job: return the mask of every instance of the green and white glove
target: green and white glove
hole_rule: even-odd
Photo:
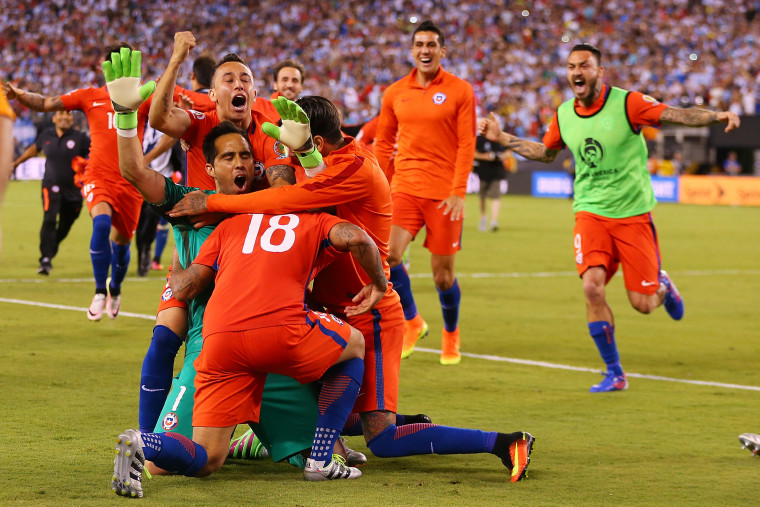
[[[128,48],[121,48],[119,53],[111,53],[111,60],[103,62],[102,66],[109,94],[116,116],[115,122],[117,129],[126,130],[137,128],[137,108],[154,92],[156,85],[155,81],[150,81],[141,86],[140,82],[141,74],[141,51],[133,51]]]
[[[314,168],[322,164],[322,156],[313,144],[308,117],[301,107],[296,103],[281,96],[271,101],[280,116],[282,121],[282,126],[280,127],[266,121],[262,126],[264,133],[285,145],[297,155],[304,169]]]

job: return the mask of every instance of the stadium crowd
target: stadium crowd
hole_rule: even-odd
[[[574,42],[591,42],[604,50],[608,82],[624,88],[644,91],[673,106],[699,105],[753,115],[758,109],[760,58],[760,0],[657,0],[643,3],[630,0],[537,0],[533,1],[459,0],[330,1],[306,0],[296,3],[239,1],[224,4],[197,0],[165,0],[159,5],[128,0],[26,1],[6,0],[0,20],[0,59],[4,76],[26,88],[54,94],[99,83],[103,40],[125,39],[145,51],[146,76],[157,76],[166,67],[175,31],[191,30],[199,43],[193,54],[237,52],[251,65],[260,95],[268,96],[272,69],[278,61],[294,57],[307,67],[304,93],[328,96],[342,108],[345,124],[360,124],[377,114],[384,87],[410,71],[409,36],[415,23],[428,18],[443,25],[449,50],[443,63],[446,69],[474,84],[480,114],[495,110],[511,133],[538,140],[556,106],[571,95],[565,84],[564,62]],[[189,66],[179,78],[190,75]],[[19,109],[22,120],[29,114]]]

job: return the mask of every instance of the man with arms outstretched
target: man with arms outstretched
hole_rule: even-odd
[[[566,147],[572,151],[576,166],[574,189],[575,230],[573,242],[576,266],[583,284],[589,332],[607,368],[604,379],[590,388],[593,393],[627,390],[628,380],[622,368],[616,343],[613,314],[606,300],[605,286],[621,264],[629,300],[633,308],[647,315],[663,303],[671,319],[680,320],[684,313],[684,304],[671,278],[662,268],[658,240],[651,213],[656,203],[647,168],[647,148],[640,129],[647,125],[673,124],[697,127],[725,123],[727,133],[740,125],[739,117],[733,113],[669,107],[644,94],[608,86],[603,83],[604,70],[599,49],[589,44],[578,44],[572,48],[567,61],[567,77],[576,97],[560,105],[541,143],[524,140],[501,131],[494,115],[479,121],[479,133],[527,158],[549,163]]]

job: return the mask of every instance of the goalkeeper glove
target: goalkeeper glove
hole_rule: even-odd
[[[265,134],[280,142],[296,153],[304,169],[311,169],[322,165],[322,156],[314,145],[311,134],[309,120],[302,108],[294,102],[283,97],[279,97],[271,101],[283,121],[281,128],[267,121],[261,126]]]
[[[128,48],[121,48],[119,53],[111,53],[111,60],[103,62],[102,66],[113,108],[116,113],[116,118],[115,122],[117,129],[126,130],[137,128],[137,110],[144,101],[152,94],[156,86],[155,81],[151,81],[140,86],[141,70],[141,51],[133,51]]]

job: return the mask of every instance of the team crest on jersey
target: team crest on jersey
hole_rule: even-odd
[[[161,300],[165,302],[169,300],[173,297],[172,289],[168,286],[163,293],[161,297]]]
[[[190,109],[188,112],[193,115],[196,119],[201,120],[202,120],[205,118],[205,114],[201,112]]]
[[[178,418],[177,414],[173,412],[168,412],[162,421],[162,428],[167,431],[169,431],[177,427],[178,423]]]
[[[447,96],[443,93],[440,92],[433,95],[433,99],[434,104],[439,105],[443,104],[447,99]]]
[[[72,149],[74,149],[75,145],[75,141],[70,139],[66,143],[67,148],[71,150]]]
[[[576,264],[581,265],[583,264],[583,254],[581,253],[577,253],[575,259]]]
[[[254,164],[254,180],[258,181],[262,179],[265,175],[265,170],[264,163],[259,161],[255,161]]]
[[[583,162],[591,168],[595,168],[600,164],[604,154],[601,144],[593,138],[586,138],[580,151],[580,155]]]
[[[275,154],[279,160],[280,159],[286,158],[289,156],[289,152],[287,147],[283,144],[278,141],[274,143],[274,150]]]
[[[647,95],[643,95],[642,98],[644,101],[649,102],[653,104],[658,104],[659,102],[659,101],[651,96]]]

